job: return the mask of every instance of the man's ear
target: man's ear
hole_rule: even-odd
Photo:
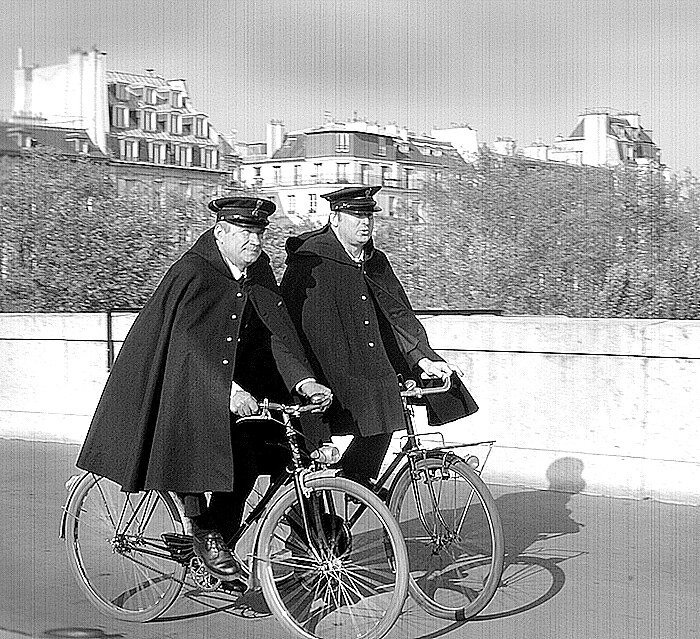
[[[337,227],[338,225],[339,216],[337,212],[336,211],[332,211],[329,216],[329,222],[332,227]]]
[[[214,229],[214,235],[216,239],[220,239],[223,234],[225,233],[225,229],[223,224],[220,221],[215,224]]]

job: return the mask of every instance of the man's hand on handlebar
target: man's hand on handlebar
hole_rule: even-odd
[[[235,415],[245,417],[253,415],[258,413],[259,409],[258,403],[252,395],[245,391],[241,390],[237,390],[231,393],[230,400],[230,411]]]
[[[331,390],[325,386],[314,381],[306,381],[299,389],[299,393],[308,399],[313,404],[324,410],[330,406],[333,398]]]
[[[459,377],[464,375],[458,366],[440,360],[434,361],[427,358],[423,358],[418,362],[418,366],[423,370],[425,374],[431,377],[438,377],[444,380],[448,379],[454,371]]]

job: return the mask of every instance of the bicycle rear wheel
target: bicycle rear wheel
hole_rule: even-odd
[[[473,617],[489,603],[498,586],[503,568],[504,550],[504,536],[495,501],[481,479],[467,463],[455,454],[436,453],[431,456],[416,460],[416,471],[414,476],[408,464],[401,470],[394,483],[389,500],[389,507],[398,522],[407,545],[410,567],[409,592],[422,608],[438,618],[462,621]]]
[[[406,550],[400,530],[384,503],[369,490],[345,478],[319,477],[305,482],[311,493],[304,503],[310,514],[308,527],[304,525],[295,489],[290,488],[272,505],[262,524],[258,553],[258,574],[268,606],[286,629],[306,639],[378,639],[386,634],[398,618],[407,595],[408,569]],[[294,578],[283,581],[276,580],[279,574],[287,575],[291,569]]]
[[[162,534],[182,535],[184,531],[181,516],[170,494],[153,491],[125,494],[115,482],[87,473],[80,478],[66,505],[65,542],[69,563],[80,587],[91,603],[103,613],[124,620],[143,622],[158,617],[172,605],[181,590],[186,570],[184,565],[173,560],[163,539]]]

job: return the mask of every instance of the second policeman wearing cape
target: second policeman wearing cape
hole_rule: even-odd
[[[364,483],[377,476],[394,431],[405,429],[397,375],[416,377],[421,371],[444,378],[452,375],[453,387],[450,393],[428,397],[428,416],[430,425],[440,425],[474,413],[478,407],[453,370],[429,345],[427,336],[385,254],[373,245],[374,212],[381,210],[372,196],[382,187],[349,187],[321,196],[330,202],[329,223],[322,228],[287,240],[287,268],[281,283],[281,291],[318,379],[332,388],[335,400],[321,421],[305,429],[320,441],[332,435],[355,435],[341,462],[344,474]]]

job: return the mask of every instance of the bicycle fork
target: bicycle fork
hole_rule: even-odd
[[[473,498],[474,491],[469,495],[457,525],[453,530],[445,520],[440,507],[440,495],[436,494],[435,487],[435,479],[431,476],[431,472],[439,472],[442,480],[450,477],[447,468],[447,462],[448,454],[444,453],[441,457],[442,466],[438,469],[419,469],[416,459],[416,455],[409,454],[408,459],[411,475],[413,479],[411,483],[417,507],[419,520],[426,531],[432,538],[435,545],[433,553],[437,552],[443,545],[459,539],[459,535],[457,531],[461,530],[466,518],[467,511]],[[429,496],[433,514],[433,525],[429,525],[420,492],[420,483],[425,484]],[[423,454],[422,458],[426,460],[427,456]],[[440,534],[440,527],[445,533]]]

